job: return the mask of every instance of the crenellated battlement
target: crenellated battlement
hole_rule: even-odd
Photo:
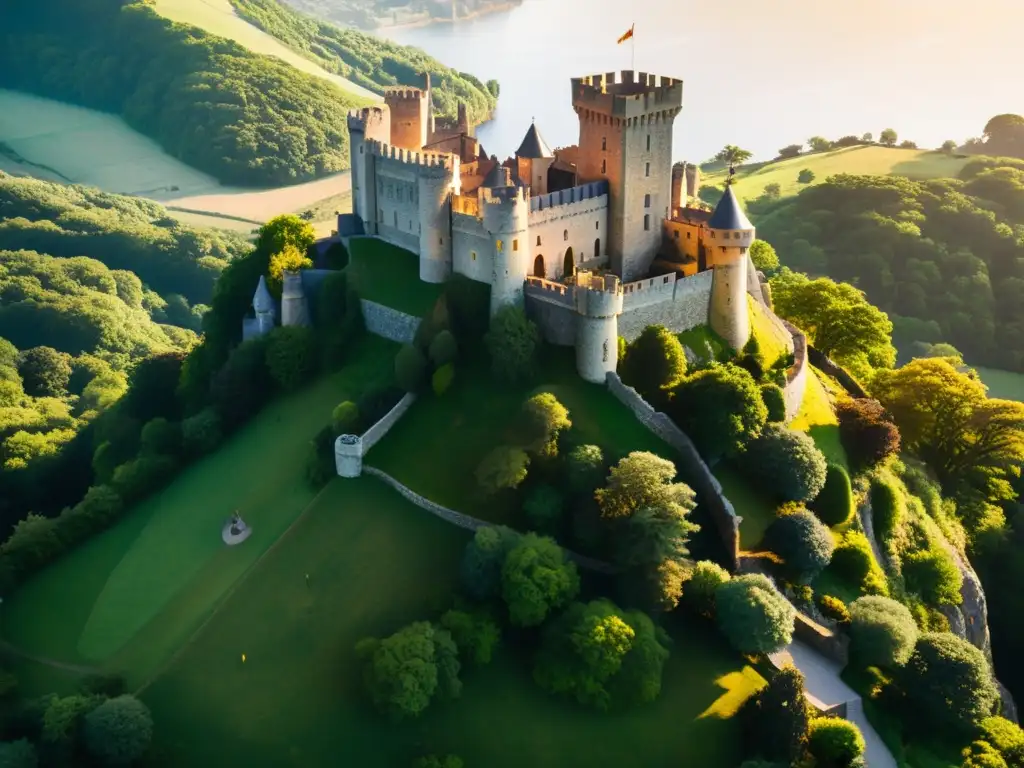
[[[396,101],[418,101],[427,99],[427,92],[421,89],[404,86],[392,86],[385,89],[384,97],[385,102]]]
[[[581,315],[592,318],[614,318],[623,312],[623,293],[619,276],[612,274],[597,275],[587,270],[582,270],[576,273],[576,284],[574,294],[576,312]]]
[[[354,109],[349,111],[347,118],[348,127],[350,131],[359,131],[366,132],[367,128],[371,128],[375,126],[389,126],[389,115],[387,106],[372,106],[359,109]]]
[[[683,91],[683,80],[628,70],[624,70],[619,74],[613,72],[572,79],[572,104],[577,111],[586,110],[624,119],[632,118],[668,110],[677,110],[682,107]]]
[[[529,200],[526,189],[518,186],[510,186],[512,187],[482,188],[481,201],[483,205],[501,205],[517,201],[525,203]]]
[[[459,166],[458,157],[450,153],[424,152],[398,147],[379,141],[367,141],[368,151],[373,155],[411,165],[434,168],[449,171],[453,171]]]

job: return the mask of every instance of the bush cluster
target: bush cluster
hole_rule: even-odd
[[[874,666],[891,669],[905,664],[911,655],[918,637],[918,628],[909,609],[895,600],[880,596],[865,596],[854,601],[849,608],[850,624],[851,654],[862,667]]]
[[[842,466],[834,464],[828,464],[826,474],[825,483],[819,494],[809,505],[812,511],[829,527],[840,525],[850,518],[854,511],[854,504],[850,479],[848,474]]]
[[[794,577],[809,581],[828,565],[832,557],[834,545],[831,533],[818,518],[806,510],[781,515],[770,525],[765,534],[764,543],[766,547],[780,556],[784,561],[786,570]]]
[[[808,502],[816,497],[825,485],[827,465],[825,458],[808,435],[779,425],[769,424],[763,430],[761,434],[748,445],[743,461],[745,471],[766,490],[780,500]]]

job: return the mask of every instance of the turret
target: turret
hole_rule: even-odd
[[[276,310],[274,302],[267,286],[265,277],[261,275],[252,301],[256,319],[255,330],[256,335],[263,335],[274,328],[276,317]]]
[[[491,316],[504,306],[511,304],[523,305],[523,287],[531,262],[531,250],[529,234],[529,205],[524,188],[512,186],[493,188],[484,188],[481,197],[482,219],[483,226],[491,238],[493,249],[491,289]]]
[[[418,192],[420,279],[429,283],[442,283],[451,275],[452,265],[451,196],[457,189],[460,176],[460,161],[458,155],[425,155],[423,165],[416,167]]]
[[[617,317],[623,310],[623,292],[620,279],[611,273],[601,276],[584,270],[577,273],[574,297],[577,318],[576,341],[576,353],[577,371],[584,380],[595,383],[605,383],[607,373],[616,371],[618,350]]]
[[[713,266],[712,290],[709,308],[709,325],[736,350],[741,350],[750,337],[749,309],[746,297],[748,281],[748,251],[755,238],[755,229],[744,213],[733,192],[731,182],[727,182],[725,192],[708,222],[708,238],[705,243],[708,260]]]
[[[555,158],[554,153],[541,135],[535,123],[531,125],[516,153],[517,174],[521,182],[531,188],[531,195],[538,196],[548,193],[548,172]]]
[[[418,151],[428,143],[429,115],[429,99],[427,90],[399,86],[387,89],[383,97],[391,115],[391,126],[390,145]]]
[[[350,138],[350,154],[353,213],[363,221],[364,231],[368,234],[376,233],[377,212],[376,203],[375,165],[371,142],[380,142],[387,143],[390,139],[391,128],[390,113],[387,107],[370,107],[349,112],[348,123]]]
[[[309,324],[309,317],[305,293],[302,282],[301,271],[284,271],[283,276],[282,301],[282,326],[301,326]]]

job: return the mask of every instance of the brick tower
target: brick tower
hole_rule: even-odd
[[[662,220],[670,216],[671,199],[673,124],[682,107],[682,80],[624,70],[618,80],[615,73],[572,79],[572,102],[580,123],[578,170],[582,181],[607,180],[609,185],[608,251],[612,268],[627,283],[645,276],[659,248],[662,237]]]

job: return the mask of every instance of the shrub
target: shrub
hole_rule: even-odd
[[[991,745],[1000,753],[1011,768],[1024,768],[1024,731],[1018,724],[1000,716],[985,717],[980,724],[980,729],[985,741]]]
[[[839,424],[840,437],[852,465],[859,469],[873,467],[889,456],[898,452],[900,445],[900,434],[890,415],[877,400],[869,399],[840,400],[836,407]]]
[[[220,417],[215,409],[208,407],[182,421],[181,426],[182,449],[186,456],[193,457],[204,455],[214,450],[220,443],[222,439],[222,433]]]
[[[815,760],[815,768],[846,768],[865,752],[865,742],[859,729],[853,722],[837,717],[819,717],[811,720],[809,724],[807,750]]]
[[[907,607],[893,599],[879,596],[866,596],[857,599],[849,607],[850,623],[851,652],[861,666],[875,666],[889,669],[905,664],[910,657],[918,637],[918,630],[911,612]]]
[[[837,597],[825,594],[819,596],[818,601],[819,608],[824,616],[834,621],[841,626],[846,626],[850,624],[851,620],[851,615],[845,603]]]
[[[419,758],[413,763],[413,768],[464,768],[464,762],[459,756],[451,754],[442,756],[430,755]]]
[[[15,576],[26,575],[51,561],[63,551],[64,547],[56,531],[56,521],[30,512],[25,518],[17,523],[9,537],[0,546],[0,554],[10,566]]]
[[[791,642],[795,618],[795,611],[791,604],[781,595],[770,580],[762,574],[751,574],[734,578],[721,585],[716,592],[716,612],[719,626],[734,648],[743,653],[768,653],[776,651]]]
[[[500,490],[510,488],[516,488],[526,479],[529,462],[529,457],[522,449],[511,446],[498,446],[488,453],[481,462],[476,471],[476,479],[480,486],[488,493],[494,493]]]
[[[526,534],[519,539],[514,548],[509,551],[502,566],[502,597],[507,607],[510,623],[518,627],[539,626],[551,612],[565,605],[575,598],[580,588],[580,580],[575,563],[567,559],[564,551],[554,540],[534,534]]]
[[[332,412],[332,427],[335,434],[348,434],[353,433],[359,428],[360,422],[360,413],[357,405],[351,401],[343,401],[336,406]]]
[[[490,319],[490,287],[456,272],[444,285],[443,298],[448,311],[449,325],[459,344],[464,349],[477,348],[488,327]]]
[[[432,389],[436,396],[440,396],[446,393],[453,383],[455,374],[455,369],[453,363],[446,363],[440,367],[433,373],[431,381]]]
[[[764,403],[767,409],[767,421],[770,423],[777,423],[785,421],[786,417],[786,409],[783,389],[775,383],[766,383],[760,385],[759,389]]]
[[[116,673],[100,673],[88,674],[83,678],[78,688],[84,695],[98,695],[110,698],[116,697],[125,693],[127,689],[127,681],[123,675]]]
[[[0,765],[4,768],[37,768],[38,759],[35,747],[25,738],[14,741],[0,742]]]
[[[71,356],[47,346],[39,346],[20,352],[17,361],[18,373],[22,379],[24,391],[30,396],[39,397],[60,397],[65,394],[72,374]]]
[[[270,376],[283,391],[295,390],[310,381],[317,369],[318,355],[315,337],[312,328],[305,326],[275,327],[266,337],[265,363]]]
[[[875,562],[870,543],[865,535],[858,531],[849,530],[841,536],[833,552],[829,569],[847,583],[867,594],[888,594],[888,589],[884,574],[879,565]]]
[[[488,526],[477,530],[473,538],[466,547],[460,565],[460,582],[465,592],[470,596],[480,601],[500,596],[502,567],[508,554],[519,542],[521,535],[515,531],[504,526]]]
[[[779,425],[767,425],[759,437],[750,443],[743,460],[746,471],[761,485],[780,499],[786,501],[808,501],[815,498],[824,486],[827,466],[824,456],[808,435]]]
[[[181,435],[180,426],[162,417],[156,417],[145,424],[140,435],[140,449],[143,453],[156,455],[161,454],[172,456],[179,452],[181,443]]]
[[[683,601],[701,616],[712,617],[715,613],[715,606],[716,594],[719,587],[730,580],[730,575],[728,571],[716,563],[709,561],[698,561],[683,584]]]
[[[529,398],[522,406],[522,430],[526,449],[537,458],[552,458],[557,456],[558,450],[557,442],[560,434],[572,426],[567,410],[551,392],[543,392]]]
[[[871,480],[870,493],[870,501],[872,509],[872,517],[876,533],[883,540],[889,538],[901,523],[905,516],[905,502],[901,492],[892,480],[881,477],[876,477]]]
[[[430,343],[428,354],[430,359],[435,367],[440,367],[455,361],[458,351],[457,343],[453,334],[448,330],[440,330]]]
[[[901,683],[911,709],[930,729],[946,725],[967,731],[991,714],[999,696],[984,654],[966,641],[949,633],[925,633],[918,638],[914,650],[901,675]]]
[[[789,572],[797,577],[811,579],[827,566],[830,561],[834,547],[832,536],[828,529],[810,512],[803,511],[779,516],[768,528],[765,535],[765,545],[772,551],[782,557]]]
[[[590,495],[603,484],[607,476],[607,468],[603,454],[599,446],[587,444],[578,446],[570,451],[567,458],[567,478],[570,491],[579,494]]]
[[[337,475],[337,469],[334,451],[335,433],[333,427],[326,426],[308,443],[305,464],[305,478],[310,487],[317,489],[321,488]]]
[[[324,268],[332,270],[342,270],[346,268],[349,262],[349,254],[343,243],[339,240],[332,243],[326,250],[323,257]]]
[[[803,756],[811,714],[810,706],[805,694],[804,677],[794,666],[786,665],[768,680],[768,684],[743,704],[739,714],[745,745],[745,751],[761,755],[771,760],[777,760],[787,766],[793,765]]]
[[[440,625],[450,632],[463,661],[479,666],[489,663],[500,640],[500,628],[494,620],[484,613],[450,610],[441,616]]]
[[[526,317],[524,310],[519,307],[510,305],[500,309],[490,322],[490,329],[485,336],[485,343],[491,358],[492,373],[500,382],[513,383],[530,379],[535,373],[537,356],[540,343],[540,335],[536,324]]]
[[[544,533],[553,533],[557,531],[562,518],[564,501],[560,493],[552,486],[545,484],[534,487],[528,494],[524,503],[524,510],[531,525],[537,530]]]
[[[1000,753],[988,741],[976,740],[961,752],[963,759],[960,768],[1010,768],[1008,763]]]
[[[799,171],[797,181],[802,184],[807,184],[813,181],[816,177],[813,171],[806,168]]]
[[[153,733],[153,723],[149,708],[133,696],[125,694],[105,701],[84,717],[84,739],[88,752],[108,765],[129,765],[143,756],[149,747]]]
[[[756,270],[763,272],[766,276],[770,276],[780,268],[780,262],[777,253],[771,244],[763,240],[755,239],[751,244],[749,251],[750,258],[753,263]]]
[[[932,548],[910,553],[903,557],[902,572],[909,590],[918,594],[928,605],[958,605],[962,600],[960,592],[963,579],[962,574],[950,555],[936,545]]]
[[[418,392],[423,385],[427,371],[427,362],[420,350],[410,344],[406,344],[401,348],[396,356],[394,369],[397,383],[405,392]]]
[[[850,479],[848,474],[842,466],[830,463],[827,468],[825,483],[820,493],[809,505],[812,511],[828,526],[835,526],[846,522],[854,512],[854,504]]]
[[[123,464],[114,471],[112,485],[128,505],[135,503],[164,485],[172,476],[176,468],[176,463],[171,457],[165,456],[142,455],[137,458]]]
[[[625,358],[620,366],[624,382],[635,388],[640,395],[650,402],[661,402],[663,393],[680,382],[686,374],[686,356],[679,339],[662,325],[652,325],[646,327],[633,343],[628,345]]]
[[[357,406],[364,425],[374,425],[389,412],[406,394],[401,388],[392,386],[374,388],[366,392],[358,401]]]

